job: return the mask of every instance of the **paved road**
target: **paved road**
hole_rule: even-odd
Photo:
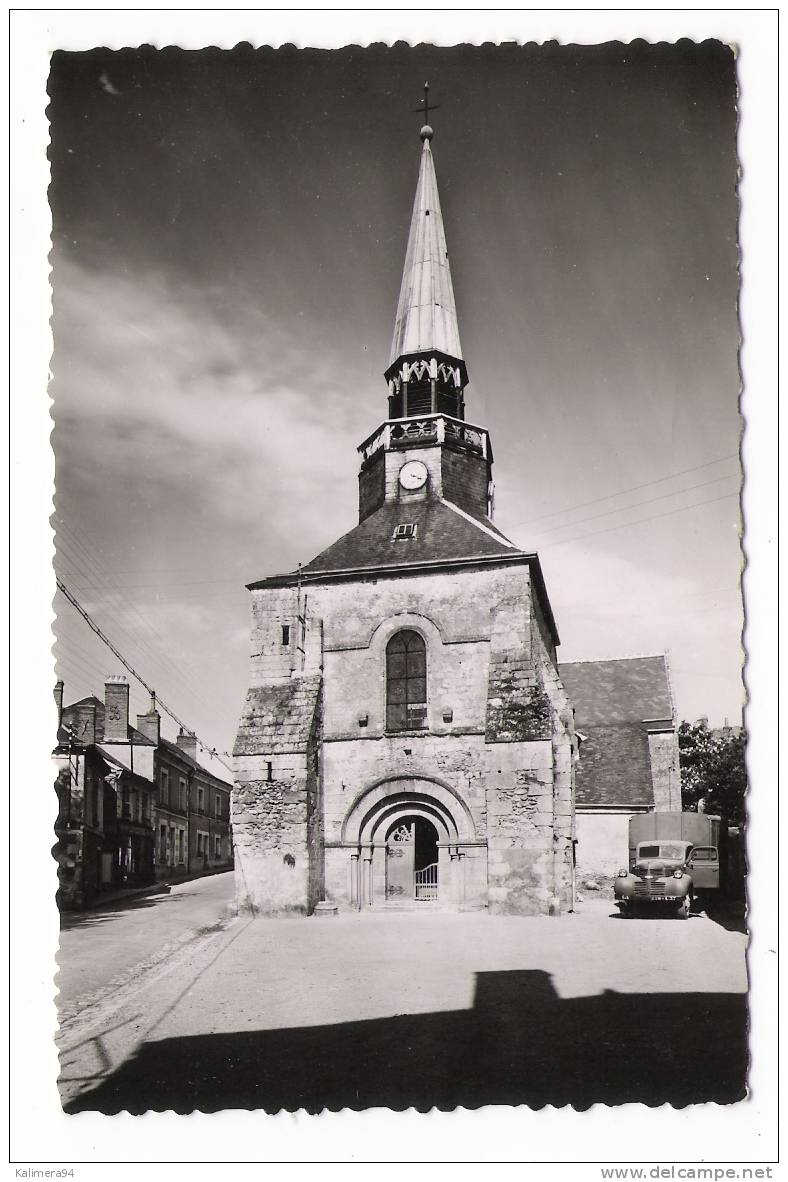
[[[530,1105],[729,1102],[742,1098],[746,1073],[746,937],[698,914],[685,923],[671,918],[620,919],[609,902],[592,900],[576,916],[532,918],[429,914],[354,915],[323,919],[235,920],[223,930],[201,936],[161,968],[120,990],[111,1002],[66,1024],[61,1035],[62,1095],[69,1111],[215,1110],[225,1107],[320,1111],[324,1107],[475,1107],[487,1103]]]
[[[59,968],[56,980],[60,993],[58,1003],[61,1016],[67,1016],[103,992],[114,982],[122,980],[130,973],[138,973],[153,960],[180,946],[201,929],[212,926],[227,918],[228,908],[234,897],[234,874],[230,872],[174,885],[169,894],[152,895],[110,905],[106,908],[65,915],[60,935]]]

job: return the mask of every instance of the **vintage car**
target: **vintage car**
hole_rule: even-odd
[[[680,918],[688,919],[695,891],[701,887],[715,886],[719,883],[706,883],[706,878],[717,864],[717,851],[712,847],[698,847],[685,840],[651,840],[638,843],[629,869],[620,869],[614,883],[614,900],[623,915],[632,916],[641,905],[653,906],[659,904],[673,907]]]

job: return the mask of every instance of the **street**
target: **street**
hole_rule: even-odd
[[[430,912],[350,915],[321,919],[235,919],[186,943],[163,964],[139,974],[93,1008],[66,1021],[61,1030],[61,1094],[66,1110],[130,1111],[240,1108],[293,1109],[476,1107],[489,1103],[587,1107],[591,1104],[732,1102],[743,1097],[747,1073],[745,936],[706,917],[620,919],[608,899],[592,899],[573,916],[528,918]]]
[[[222,921],[234,896],[234,874],[229,872],[173,885],[169,894],[138,896],[123,903],[115,902],[88,911],[65,913],[62,917],[56,983],[59,989],[58,1008],[61,1021],[91,1002],[129,975],[139,975],[143,968],[188,942],[196,932]]]

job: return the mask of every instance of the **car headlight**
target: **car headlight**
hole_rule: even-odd
[[[684,872],[680,869],[675,869],[672,876],[676,879],[680,879],[684,877]]]
[[[627,870],[622,868],[623,869],[619,869],[617,876],[620,878],[624,878],[628,876],[628,872]]]

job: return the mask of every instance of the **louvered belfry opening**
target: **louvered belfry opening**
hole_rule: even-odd
[[[462,391],[452,385],[438,382],[435,394],[435,405],[433,406],[432,382],[428,379],[403,383],[390,399],[389,418],[417,417],[433,413],[445,414],[460,419],[464,418],[464,412]],[[407,391],[407,404],[405,395]]]
[[[424,729],[427,723],[426,676],[426,646],[422,637],[413,630],[402,630],[392,637],[386,648],[386,730],[393,731]]]

